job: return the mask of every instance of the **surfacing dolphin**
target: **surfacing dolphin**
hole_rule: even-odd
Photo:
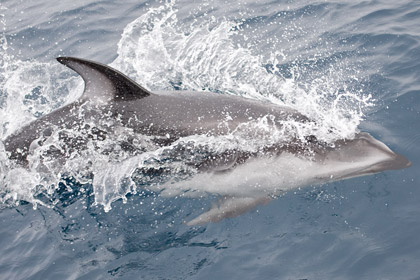
[[[79,100],[54,111],[28,124],[5,139],[4,145],[9,158],[24,166],[28,166],[29,162],[28,158],[36,148],[44,145],[55,131],[81,131],[86,137],[70,137],[67,133],[59,134],[60,138],[66,145],[47,150],[62,161],[74,155],[74,151],[88,149],[87,142],[91,140],[100,141],[106,138],[116,124],[132,129],[135,133],[143,135],[159,136],[156,140],[160,146],[169,145],[180,138],[195,135],[226,135],[243,124],[269,116],[273,117],[273,122],[288,121],[303,123],[311,121],[305,116],[293,109],[264,102],[234,96],[205,92],[190,92],[184,91],[151,93],[118,71],[100,63],[73,57],[60,57],[56,60],[80,74],[85,83],[84,93]],[[218,194],[222,197],[220,203],[186,224],[192,225],[216,222],[228,217],[234,217],[250,210],[258,205],[267,203],[274,196],[283,191],[311,184],[317,184],[377,173],[382,171],[407,167],[411,164],[406,158],[393,152],[384,144],[367,133],[362,132],[355,135],[354,139],[337,141],[331,145],[320,144],[314,136],[308,135],[304,141],[297,139],[284,143],[275,144],[254,153],[229,150],[217,155],[211,155],[203,162],[195,166],[199,172],[200,191]],[[197,187],[197,179],[179,183],[184,189]],[[268,180],[271,188],[262,190],[257,187],[263,182]],[[269,181],[263,170],[272,169],[274,176]],[[110,121],[108,125],[94,126],[101,120]],[[311,151],[312,157],[303,156],[306,151]],[[172,188],[164,185],[160,190],[170,194],[165,188]],[[250,184],[252,188],[244,188]]]

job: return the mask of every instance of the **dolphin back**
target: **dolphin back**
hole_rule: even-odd
[[[92,102],[102,104],[112,100],[114,101],[123,100],[132,100],[146,97],[152,94],[149,91],[142,87],[122,73],[106,65],[89,60],[72,57],[58,57],[57,60],[79,74],[83,79],[85,83],[85,87],[82,99],[93,101]]]

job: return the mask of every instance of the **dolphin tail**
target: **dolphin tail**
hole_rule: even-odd
[[[189,226],[200,225],[205,224],[209,222],[218,222],[226,218],[232,218],[238,216],[251,210],[255,208],[259,205],[264,205],[270,202],[272,199],[268,197],[264,196],[265,197],[224,197],[221,202],[217,205],[213,206],[210,210],[204,213],[190,221],[185,223],[185,224]]]

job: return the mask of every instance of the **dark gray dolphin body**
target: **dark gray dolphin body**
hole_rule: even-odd
[[[278,120],[293,119],[297,121],[308,121],[306,117],[294,110],[287,107],[278,106],[249,99],[207,92],[192,92],[184,91],[151,93],[121,73],[107,66],[91,61],[68,57],[60,57],[58,61],[78,72],[85,81],[85,88],[83,96],[76,102],[68,105],[38,119],[6,138],[4,142],[6,151],[10,153],[10,158],[15,159],[24,164],[26,163],[31,144],[42,136],[49,136],[54,128],[80,129],[84,127],[87,119],[97,120],[107,118],[116,120],[125,127],[132,128],[135,133],[159,136],[169,136],[162,144],[168,144],[181,137],[200,134],[215,135],[225,134],[234,129],[243,123],[269,115],[275,116]],[[84,146],[79,143],[74,143],[76,149]]]
[[[113,129],[112,125],[98,129],[93,123],[99,120],[111,120],[140,134],[162,136],[161,145],[167,145],[182,137],[193,135],[226,135],[241,124],[267,116],[273,116],[275,121],[290,120],[303,123],[310,121],[307,117],[290,108],[244,98],[205,92],[161,92],[151,93],[121,73],[105,65],[87,60],[69,57],[59,57],[58,61],[74,70],[81,75],[85,83],[85,89],[82,97],[77,101],[40,118],[25,126],[5,139],[4,145],[10,159],[15,160],[23,165],[28,165],[28,156],[34,146],[43,145],[42,141],[58,129],[73,129],[86,132],[87,138],[97,139],[106,138],[109,131]],[[271,156],[296,155],[309,145],[315,153],[313,161],[320,165],[319,172],[308,172],[301,176],[306,176],[302,184],[323,182],[365,175],[392,169],[399,169],[409,166],[409,161],[392,151],[382,143],[366,133],[359,133],[353,140],[338,140],[334,148],[324,147],[309,135],[306,143],[298,142],[280,146],[268,147]],[[212,209],[190,223],[195,224],[219,220],[223,218],[237,215],[253,207],[266,201],[265,197],[247,195],[233,203],[241,195],[237,192],[221,194],[230,199],[216,210]],[[68,146],[68,151],[57,152],[60,157],[67,157],[69,151],[86,148],[86,139],[73,138],[64,139]],[[235,156],[227,166],[231,168],[235,163],[243,163],[254,156],[251,154],[242,155],[242,160]],[[214,168],[206,171],[218,170],[216,164],[226,164],[216,160],[208,165]]]

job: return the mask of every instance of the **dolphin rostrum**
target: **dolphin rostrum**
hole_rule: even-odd
[[[272,115],[272,122],[277,124],[283,121],[304,123],[312,121],[294,109],[265,102],[239,97],[206,92],[177,91],[173,92],[151,92],[142,87],[120,72],[106,65],[83,59],[71,57],[60,57],[56,60],[80,74],[85,83],[84,93],[80,99],[39,118],[10,135],[4,141],[4,146],[9,158],[21,165],[26,166],[30,164],[30,154],[39,147],[50,145],[48,152],[58,159],[64,161],[79,150],[88,149],[88,141],[102,141],[114,128],[115,124],[131,129],[135,134],[157,136],[156,141],[160,146],[167,146],[181,138],[196,135],[227,135],[245,123]],[[308,135],[301,139],[292,138],[288,143],[272,144],[257,152],[229,150],[217,155],[212,155],[202,162],[195,165],[199,173],[194,180],[187,180],[171,186],[164,184],[157,188],[164,193],[177,193],[177,189],[197,189],[197,182],[202,185],[198,189],[202,192],[219,194],[222,198],[220,203],[186,224],[193,225],[219,221],[227,217],[234,217],[268,201],[282,191],[310,184],[317,184],[371,174],[387,170],[409,167],[410,162],[402,156],[393,152],[384,144],[365,132],[360,132],[352,139],[338,140],[330,146],[319,141],[312,135]],[[59,138],[65,145],[57,146],[48,142],[49,137],[58,131]],[[81,131],[77,137],[71,137],[66,131]],[[260,184],[270,185],[270,188],[259,189]],[[267,178],[266,169],[272,170],[272,174]],[[100,121],[104,122],[100,125],[94,125]]]

